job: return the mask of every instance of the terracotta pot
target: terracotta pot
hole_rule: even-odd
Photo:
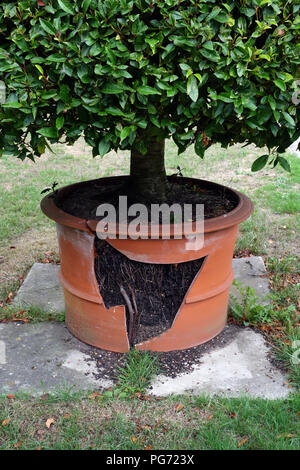
[[[226,188],[236,197],[237,205],[235,209],[222,216],[205,220],[204,225],[204,245],[199,249],[187,250],[187,239],[155,239],[106,239],[110,244],[129,258],[140,262],[167,264],[185,262],[205,257],[203,264],[187,292],[170,329],[155,337],[136,345],[135,348],[142,350],[167,351],[190,348],[205,342],[220,333],[226,324],[229,292],[229,288],[233,280],[232,259],[239,223],[247,219],[253,211],[253,205],[249,198],[239,192]],[[57,207],[51,194],[45,197],[41,203],[42,210],[48,217],[56,221],[61,263],[59,278],[64,290],[66,310],[66,323],[69,330],[78,338],[86,343],[104,349],[119,352],[125,352],[129,350],[126,322],[125,305],[120,305],[106,309],[99,290],[94,269],[94,261],[96,254],[94,245],[97,221],[78,218],[66,213]],[[59,196],[63,197],[79,185],[89,185],[89,181],[65,187],[59,190]],[[102,185],[121,182],[125,177],[101,178]],[[128,226],[117,226],[116,235],[125,234]],[[181,181],[199,184],[199,180],[184,177]],[[221,187],[214,183],[201,181],[202,186]],[[148,233],[149,226],[144,226],[143,230]]]

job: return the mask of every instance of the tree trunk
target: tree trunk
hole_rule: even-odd
[[[165,167],[164,157],[165,141],[158,141],[154,138],[149,140],[147,153],[144,155],[139,152],[135,149],[131,151],[130,174],[128,189],[129,197],[138,202],[163,203],[166,199],[168,185]]]

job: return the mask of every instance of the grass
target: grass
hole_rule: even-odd
[[[182,396],[157,399],[143,395],[152,378],[157,372],[157,362],[154,354],[130,351],[125,367],[121,369],[117,386],[103,394],[78,392],[63,390],[36,398],[20,394],[14,398],[0,397],[0,449],[157,449],[299,449],[299,417],[300,393],[295,393],[285,400],[271,401],[247,398],[229,399]],[[276,356],[289,371],[291,384],[295,387],[300,386],[300,365],[295,363],[295,341],[299,341],[299,258],[300,200],[299,196],[300,159],[288,155],[292,170],[289,175],[281,169],[268,167],[256,174],[250,173],[251,163],[265,151],[254,147],[242,148],[238,145],[226,150],[216,146],[211,147],[203,161],[194,155],[193,148],[177,157],[175,144],[168,142],[166,153],[167,174],[175,173],[179,164],[184,175],[212,180],[246,193],[255,203],[255,211],[251,218],[242,224],[235,254],[263,254],[269,274],[272,291],[272,304],[262,307],[251,290],[245,289],[242,305],[236,303],[232,313],[232,321],[259,328],[272,339]],[[79,141],[74,147],[54,146],[55,154],[49,153],[36,162],[24,162],[11,158],[1,158],[0,166],[0,322],[20,320],[33,322],[48,319],[43,312],[33,309],[14,309],[8,304],[33,262],[57,262],[59,258],[54,224],[42,214],[39,208],[42,190],[57,180],[60,186],[97,177],[129,173],[129,156],[127,152],[117,154],[111,153],[102,159],[93,159],[87,146]],[[46,420],[53,417],[54,423],[47,429]],[[63,315],[49,318],[58,321],[63,321]]]
[[[118,380],[117,393],[122,393],[125,397],[125,394],[132,396],[139,394],[145,393],[146,389],[150,384],[152,379],[158,372],[157,356],[148,352],[140,352],[133,349],[128,353],[126,365],[123,367],[119,367],[119,375]]]
[[[171,397],[157,400],[153,397],[142,397],[135,399],[110,398],[102,395],[61,393],[54,395],[48,394],[37,398],[21,395],[14,398],[0,397],[0,449],[53,450],[85,449],[114,450],[185,450],[189,449],[268,450],[299,450],[299,420],[300,396],[295,396],[282,400],[269,401],[260,399],[239,398],[230,400],[226,399],[185,396]]]
[[[65,322],[65,312],[56,312],[50,313],[38,308],[33,307],[23,308],[22,309],[13,307],[9,304],[1,307],[0,310],[0,322],[13,321],[20,321],[24,323],[32,323],[53,321],[60,322]]]

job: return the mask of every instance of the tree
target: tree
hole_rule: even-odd
[[[0,77],[6,87],[6,102],[0,106],[0,150],[22,159],[40,157],[48,145],[61,141],[71,145],[82,135],[93,150],[93,156],[103,156],[111,150],[126,149],[131,151],[130,186],[139,200],[163,201],[168,187],[164,162],[164,140],[172,137],[181,154],[192,143],[197,154],[202,159],[207,148],[217,141],[224,147],[238,143],[252,144],[269,149],[269,154],[261,156],[253,165],[253,170],[258,170],[268,162],[289,169],[288,163],[280,154],[299,137],[300,110],[292,100],[300,62],[299,28],[300,20],[300,4],[297,0],[229,0],[222,2],[215,0],[74,0],[25,0],[13,2],[1,2],[0,9]]]

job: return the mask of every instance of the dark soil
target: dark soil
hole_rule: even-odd
[[[220,334],[206,343],[200,345],[195,347],[184,350],[180,350],[167,352],[151,353],[154,357],[157,357],[159,369],[159,373],[171,377],[176,377],[178,374],[191,372],[195,365],[201,363],[201,357],[205,354],[213,350],[223,347],[232,342],[238,333],[243,327],[231,324],[226,326]],[[112,352],[90,347],[89,355],[91,359],[95,361],[99,368],[99,373],[95,373],[95,378],[99,379],[103,378],[112,379],[116,384],[119,373],[119,367],[125,368],[126,362],[126,354]]]
[[[131,260],[113,248],[105,241],[96,239],[95,246],[98,255],[95,260],[95,271],[101,295],[107,308],[118,305],[126,305],[127,328],[131,344],[138,343],[157,335],[170,328],[188,290],[201,267],[204,258],[189,262],[177,264],[159,264],[143,263]],[[133,322],[130,318],[130,311],[131,307],[133,312]],[[126,302],[124,291],[128,298]]]
[[[204,218],[206,219],[220,216],[233,210],[237,205],[238,201],[236,195],[231,191],[223,187],[199,181],[195,184],[188,183],[180,177],[169,178],[169,187],[167,199],[165,203],[169,205],[176,203],[183,207],[184,204],[194,204],[193,219],[196,220],[195,204],[204,204]],[[96,215],[97,206],[106,203],[112,204],[116,209],[117,216],[119,216],[118,212],[119,196],[126,195],[124,182],[120,181],[104,185],[101,179],[92,181],[87,184],[80,184],[67,193],[62,195],[58,192],[55,199],[56,205],[64,211],[70,214],[87,220],[92,219],[99,219]],[[128,198],[128,206],[135,203],[141,202]],[[146,203],[149,215],[151,205]],[[126,222],[123,218],[121,222]]]

